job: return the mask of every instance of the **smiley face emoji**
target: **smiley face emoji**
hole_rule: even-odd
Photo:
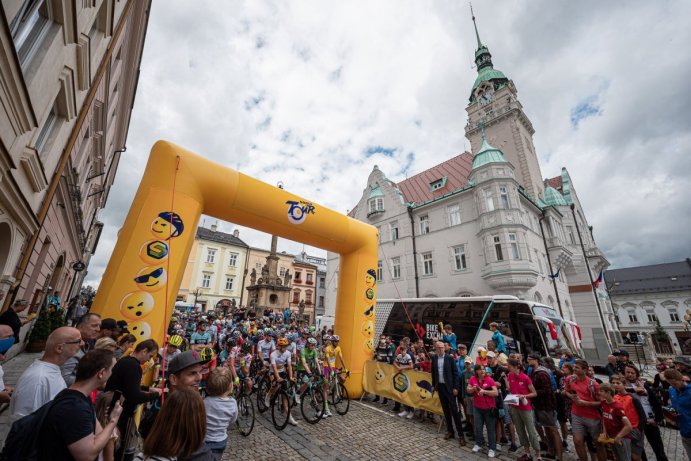
[[[140,270],[134,280],[138,287],[140,289],[147,292],[155,292],[161,289],[166,285],[167,277],[166,271],[161,267],[147,267]]]
[[[364,316],[370,318],[372,318],[374,315],[374,305],[372,305],[364,312]]]
[[[365,299],[368,301],[372,301],[374,298],[374,292],[373,288],[367,288],[365,291]]]
[[[373,287],[376,283],[376,271],[373,269],[369,269],[366,273],[365,278],[365,282],[368,287]]]
[[[367,354],[372,354],[374,350],[373,339],[371,338],[369,339],[367,339],[364,344],[364,349]]]
[[[372,320],[366,320],[362,325],[361,330],[364,335],[368,337],[371,337],[373,333],[374,326]]]
[[[425,380],[416,382],[418,394],[421,400],[431,399],[433,395],[432,393],[433,389],[431,383]]]
[[[381,383],[385,378],[385,374],[383,370],[377,369],[374,374],[374,378],[376,382]]]
[[[147,322],[139,320],[128,324],[128,329],[132,335],[136,337],[138,342],[147,339],[151,337],[152,330],[150,325]]]
[[[169,248],[167,243],[161,240],[151,240],[144,243],[140,249],[139,254],[140,259],[146,264],[151,265],[161,264],[161,262],[166,260],[168,256]]]
[[[167,240],[171,238],[176,237],[182,234],[184,229],[184,225],[182,219],[177,213],[167,212],[161,212],[152,222],[150,230],[154,236],[160,239]]]
[[[144,291],[137,291],[129,294],[124,297],[120,305],[120,312],[127,320],[136,320],[149,314],[153,311],[154,305],[154,299],[152,295]]]

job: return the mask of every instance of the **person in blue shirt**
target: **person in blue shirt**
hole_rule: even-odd
[[[687,459],[691,459],[691,386],[684,381],[684,377],[677,369],[668,369],[664,371],[664,377],[670,385],[669,389],[672,407],[676,413],[676,421],[680,431],[683,445],[687,455]]]
[[[500,330],[499,331],[499,326],[497,322],[491,322],[490,325],[490,330],[492,333],[492,341],[494,341],[496,345],[496,353],[502,353],[507,354],[506,346],[504,338]]]
[[[451,348],[452,354],[457,348],[457,339],[456,335],[452,331],[452,325],[448,324],[444,326],[444,333],[442,337],[442,341],[449,344]]]

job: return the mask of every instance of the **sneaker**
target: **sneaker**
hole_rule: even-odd
[[[292,426],[297,426],[298,424],[296,420],[294,419],[292,415],[290,415],[288,420],[289,424],[294,425]]]
[[[403,417],[407,416],[408,412],[405,410],[404,410],[399,413],[398,414],[399,417]]]
[[[410,411],[406,417],[408,419],[412,419],[414,417],[414,413],[412,410],[411,413]]]
[[[490,449],[487,454],[488,458],[495,458],[495,451]]]
[[[509,452],[515,453],[518,449],[517,445],[513,443],[510,445]]]
[[[331,412],[327,409],[328,410],[325,410],[322,416],[322,418],[325,418],[333,416]]]
[[[482,448],[480,446],[476,445],[474,445],[472,449],[472,452],[476,453],[480,451],[481,451]]]
[[[302,404],[301,403],[300,395],[296,393],[294,399],[296,404],[298,405]]]

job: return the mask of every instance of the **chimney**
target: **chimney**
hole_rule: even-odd
[[[236,238],[239,238],[239,230],[237,229],[236,228],[233,232],[233,236]]]
[[[214,232],[218,231],[217,230],[217,224],[213,224],[210,226],[210,230]]]

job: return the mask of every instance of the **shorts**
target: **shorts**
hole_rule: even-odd
[[[329,379],[333,370],[335,373],[336,369],[335,368],[331,368],[327,366],[323,366],[322,368],[323,376],[328,379],[328,377]]]
[[[571,418],[572,434],[580,434],[584,435],[589,434],[593,440],[597,440],[597,439],[601,433],[601,424],[599,419],[593,419],[581,417],[573,414],[572,413]]]
[[[556,411],[539,410],[535,410],[535,415],[537,424],[543,427],[557,427]]]
[[[630,433],[631,447],[631,454],[635,454],[640,456],[643,452],[644,448],[644,439],[643,435],[637,428],[633,428]]]
[[[310,376],[305,370],[299,370],[297,373],[297,381],[304,383],[302,384],[306,384],[309,382]]]

